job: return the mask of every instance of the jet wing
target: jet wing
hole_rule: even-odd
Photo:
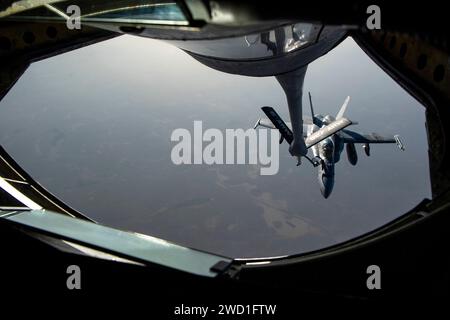
[[[267,118],[260,118],[256,123],[254,127],[255,128],[259,126],[260,126],[272,129],[277,129],[273,123]],[[310,119],[306,119],[308,120],[303,119],[303,129],[305,139],[307,136],[306,132],[308,128],[308,126],[312,124],[312,120]],[[286,126],[290,129],[292,130],[292,127],[290,122],[285,122]]]
[[[340,137],[342,138],[344,142],[349,143],[371,143],[369,144],[376,143],[396,143],[397,141],[396,136],[382,136],[376,133],[366,134],[364,134],[356,132],[349,130],[342,130],[340,133]]]

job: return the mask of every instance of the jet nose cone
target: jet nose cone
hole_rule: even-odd
[[[324,198],[327,199],[330,195],[332,191],[334,183],[333,178],[323,175],[320,180],[320,190]]]
[[[327,188],[323,187],[321,187],[320,190],[324,198],[326,199],[330,196],[331,192],[332,191]]]

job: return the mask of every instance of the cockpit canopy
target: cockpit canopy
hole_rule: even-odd
[[[332,115],[327,115],[323,118],[323,122],[326,126],[327,125],[334,121],[335,120],[334,117],[330,116]]]
[[[320,152],[323,156],[327,158],[331,158],[333,154],[334,144],[331,138],[328,138],[321,142],[319,148],[320,148]]]

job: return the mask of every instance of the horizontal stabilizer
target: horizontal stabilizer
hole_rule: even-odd
[[[342,118],[336,120],[316,131],[311,134],[305,139],[306,147],[309,148],[314,145],[343,129],[352,124],[352,121],[346,118],[342,117]]]

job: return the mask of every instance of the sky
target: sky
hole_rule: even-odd
[[[151,235],[191,247],[233,257],[256,257],[295,254],[319,249],[361,235],[385,224],[408,211],[423,199],[431,197],[424,108],[369,59],[352,39],[348,38],[330,52],[309,65],[304,82],[304,92],[311,91],[316,113],[335,115],[347,96],[352,96],[345,116],[360,123],[350,129],[365,133],[400,134],[407,149],[402,152],[394,145],[372,145],[370,157],[366,157],[360,145],[356,147],[360,158],[355,168],[349,164],[344,151],[337,165],[334,190],[327,200],[321,196],[317,179],[317,170],[307,163],[297,168],[285,142],[280,147],[280,169],[275,176],[260,176],[260,165],[174,165],[170,156],[175,143],[170,140],[172,132],[179,127],[193,131],[194,120],[202,120],[204,129],[249,129],[262,114],[260,106],[272,106],[287,121],[288,110],[284,93],[274,77],[258,78],[227,74],[206,67],[173,45],[161,41],[131,36],[121,36],[32,64],[0,103],[0,143],[25,170],[51,192],[71,206],[104,225]],[[307,95],[303,95],[304,105],[307,106]]]

